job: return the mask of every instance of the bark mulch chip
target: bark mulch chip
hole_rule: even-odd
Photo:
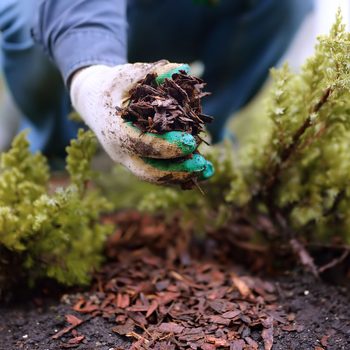
[[[121,116],[124,120],[129,121],[143,132],[148,132],[158,134],[164,133],[170,131],[181,131],[189,133],[196,136],[203,130],[205,124],[211,122],[213,118],[202,113],[201,99],[210,93],[203,91],[205,84],[201,79],[189,75],[184,71],[180,71],[179,73],[173,74],[172,79],[167,79],[161,84],[156,83],[157,74],[149,74],[128,92],[130,96],[126,107],[122,108],[117,108],[117,114]]]

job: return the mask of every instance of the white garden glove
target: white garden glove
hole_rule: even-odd
[[[194,154],[192,158],[181,162],[173,160],[193,153],[197,146],[194,137],[190,134],[178,131],[167,132],[161,135],[146,133],[142,133],[130,123],[126,122],[117,114],[116,107],[122,107],[128,98],[127,94],[134,85],[148,74],[153,72],[165,77],[171,77],[172,73],[181,69],[188,69],[187,65],[174,64],[167,61],[161,61],[151,64],[143,63],[127,64],[111,67],[100,65],[91,66],[80,70],[73,75],[70,93],[73,106],[85,122],[94,132],[109,156],[115,161],[122,164],[139,178],[151,182],[160,184],[185,183],[192,177],[208,178],[214,173],[211,163],[206,161],[200,154]]]

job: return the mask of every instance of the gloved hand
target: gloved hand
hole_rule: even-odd
[[[127,100],[127,93],[134,85],[149,73],[153,72],[157,73],[159,82],[166,77],[171,77],[172,74],[180,69],[188,69],[187,65],[174,64],[167,61],[161,61],[151,64],[143,63],[127,64],[111,67],[100,65],[91,66],[80,70],[72,76],[70,95],[74,107],[86,123],[94,132],[109,156],[115,161],[122,164],[139,178],[151,182],[161,184],[178,184],[185,183],[195,174],[202,179],[210,178],[214,172],[212,164],[204,159],[200,154],[194,154],[191,159],[180,162],[173,159],[192,154],[197,147],[195,139],[192,135],[178,131],[173,131],[160,135],[148,133],[143,134],[130,123],[125,122],[121,117],[116,114],[116,107],[122,107]]]

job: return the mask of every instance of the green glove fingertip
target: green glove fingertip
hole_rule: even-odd
[[[191,157],[193,158],[188,159],[182,163],[183,165],[183,171],[192,172],[201,172],[205,169],[206,163],[207,162],[205,158],[199,154],[195,154]]]
[[[197,146],[196,140],[195,139],[191,134],[179,131],[171,131],[163,134],[157,135],[151,134],[156,137],[160,138],[170,143],[175,145],[182,151],[183,155],[188,155],[194,152]]]
[[[207,161],[206,164],[205,168],[202,173],[200,180],[206,180],[212,177],[215,173],[215,169],[213,165],[210,161]]]
[[[182,162],[174,162],[174,160],[164,159],[143,158],[145,163],[152,166],[157,169],[162,171],[173,172],[200,172],[204,171],[206,166],[207,162],[204,157],[198,154],[194,154],[193,157]]]
[[[173,74],[180,73],[178,72],[182,70],[185,71],[187,74],[190,70],[190,66],[188,64],[184,64],[180,66],[160,75],[156,78],[156,82],[159,86],[160,85],[163,83],[164,83],[165,79],[171,79],[173,75]]]

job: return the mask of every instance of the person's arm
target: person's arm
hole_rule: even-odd
[[[83,67],[94,65],[101,65],[114,66],[126,63],[127,44],[126,33],[127,28],[126,13],[126,0],[44,0],[38,2],[38,7],[32,30],[35,41],[39,43],[58,67],[66,83],[74,72]]]
[[[121,163],[140,179],[161,184],[184,183],[193,177],[208,178],[213,174],[212,165],[197,153],[186,159],[177,162],[173,159],[190,155],[197,149],[196,140],[192,135],[178,131],[168,132],[159,137],[152,134],[142,133],[134,127],[123,121],[121,117],[116,115],[116,107],[121,107],[126,94],[137,82],[151,72],[167,76],[170,71],[177,71],[188,66],[161,61],[154,63],[140,63],[130,64],[126,63],[126,0],[45,0],[39,3],[37,18],[34,23],[33,32],[34,39],[41,45],[58,67],[70,91],[71,100],[74,107],[86,123],[94,132],[105,150],[114,161]]]

